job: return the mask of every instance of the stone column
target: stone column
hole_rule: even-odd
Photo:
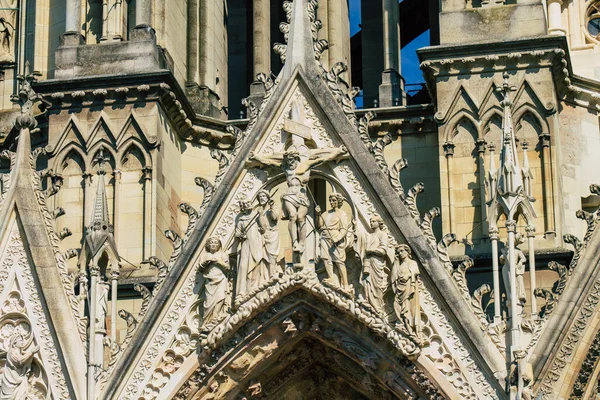
[[[489,224],[486,218],[486,202],[485,179],[485,163],[484,156],[486,149],[487,142],[482,138],[478,138],[476,142],[478,155],[478,176],[480,192],[481,221],[483,221],[482,234],[483,237],[488,230],[485,225]]]
[[[535,318],[537,315],[537,305],[536,298],[534,293],[536,286],[535,261],[535,251],[534,247],[535,229],[535,225],[529,225],[526,227],[526,231],[528,239],[528,254],[530,274],[530,284],[531,306],[531,315]]]
[[[101,41],[105,41],[108,39],[109,31],[108,27],[109,23],[109,7],[108,0],[103,0],[102,3],[102,35],[100,39]]]
[[[329,68],[338,62],[342,62],[346,63],[348,70],[341,76],[351,85],[351,65],[349,53],[349,39],[350,35],[349,28],[349,21],[347,4],[346,0],[328,0],[327,17],[327,37],[329,44],[329,48],[327,51],[327,56]],[[318,13],[322,10],[319,8]]]
[[[136,26],[131,30],[130,37],[130,41],[139,41],[156,40],[154,30],[151,26],[152,16],[152,0],[136,0]]]
[[[562,27],[562,0],[548,0],[548,34],[555,35],[566,35],[566,29]]]
[[[488,232],[491,241],[492,249],[493,282],[494,298],[494,323],[496,324],[501,322],[500,295],[500,287],[498,251],[498,243],[499,235],[498,228],[494,227],[491,227]]]
[[[145,25],[146,26],[151,26],[152,8],[152,0],[136,0],[136,25],[139,26]]]
[[[187,7],[187,85],[198,84],[198,31],[199,27],[198,25],[199,15],[198,0],[188,0]]]
[[[87,399],[95,399],[95,370],[96,366],[95,351],[96,345],[95,347],[96,326],[95,322],[97,303],[97,285],[99,274],[99,266],[93,263],[90,267],[91,283],[90,287],[89,316],[88,345],[88,354],[87,391]]]
[[[544,218],[544,230],[546,235],[555,233],[554,213],[554,209],[552,189],[553,182],[552,181],[552,170],[550,146],[550,133],[542,133],[540,136],[540,143],[542,151],[542,184],[543,196]]]
[[[406,96],[404,90],[403,78],[401,77],[400,44],[399,7],[397,0],[382,0],[383,21],[383,32],[384,70],[382,74],[382,83],[379,88],[379,101],[380,107],[385,107],[406,104]]]
[[[65,27],[67,33],[74,33],[81,34],[81,29],[82,25],[81,20],[81,10],[82,0],[66,0],[66,14]]]
[[[515,350],[519,350],[520,330],[520,321],[518,310],[518,299],[516,287],[516,276],[515,253],[515,246],[516,224],[515,220],[509,220],[506,222],[506,226],[508,233],[508,252],[509,272],[510,304],[510,324],[511,336],[510,351],[511,357]]]
[[[267,74],[271,71],[270,58],[271,51],[270,38],[270,0],[253,0],[253,48],[254,68],[253,73],[255,78],[257,74],[261,72]]]
[[[271,66],[270,21],[270,0],[253,0],[253,58],[254,62],[253,73],[254,82],[250,85],[250,93],[249,100],[255,104],[257,108],[260,107],[265,95],[265,89],[263,83],[256,81],[256,76],[261,72],[267,74],[271,73]]]
[[[144,192],[144,228],[143,255],[142,259],[148,259],[151,255],[151,248],[152,226],[151,222],[152,202],[152,166],[145,166],[142,170],[142,176],[144,184],[143,190]]]
[[[119,225],[120,215],[121,191],[120,192],[121,175],[122,175],[120,170],[114,170],[113,173],[114,182],[113,189],[114,187],[113,212],[113,224],[114,230],[113,235],[115,242],[118,246]]]
[[[114,7],[115,18],[114,40],[123,40],[123,0],[116,0]]]
[[[451,142],[445,142],[443,145],[444,151],[446,158],[447,166],[448,206],[448,211],[450,232],[456,232],[455,227],[454,206],[452,184],[453,162],[453,157],[455,145]]]
[[[73,46],[85,44],[84,36],[81,34],[82,30],[82,0],[66,0],[65,32],[65,33],[60,36],[59,41],[60,46]]]
[[[84,199],[83,216],[84,226],[88,226],[91,221],[89,220],[91,217],[94,195],[91,187],[93,174],[89,172],[84,172],[82,176],[84,181]]]
[[[113,268],[110,273],[111,285],[111,336],[112,341],[116,343],[117,321],[117,314],[118,286],[119,268],[118,264],[111,267]]]

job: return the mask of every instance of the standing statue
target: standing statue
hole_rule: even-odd
[[[4,17],[0,17],[0,64],[5,63],[14,63],[15,61],[13,50],[13,44],[14,26],[8,21]],[[0,6],[3,4],[0,2]]]
[[[226,303],[228,288],[228,284],[227,273],[230,269],[228,255],[223,251],[221,240],[217,237],[213,236],[208,239],[205,247],[205,251],[201,257],[200,264],[200,271],[203,275],[204,279],[204,296],[201,331],[208,330],[211,324],[228,309]]]
[[[524,282],[525,265],[527,260],[522,250],[518,246],[522,244],[524,241],[522,233],[515,236],[515,247],[514,252],[516,260],[515,265],[515,270],[516,280],[515,284],[518,302],[519,315],[523,312],[524,306],[526,302],[526,294]],[[510,304],[512,295],[510,281],[510,265],[508,251],[508,246],[505,246],[501,251],[499,261],[502,265],[502,274],[506,292],[508,305]]]
[[[373,233],[364,233],[357,236],[357,243],[358,253],[361,259],[363,267],[361,278],[361,282],[364,292],[364,298],[375,310],[381,314],[385,314],[384,303],[384,295],[388,288],[387,277],[391,263],[393,262],[394,255],[390,253],[389,243],[387,234],[383,231],[384,225],[382,218],[378,216],[375,216],[370,219],[370,226]]]
[[[321,214],[321,209],[317,205],[315,209],[320,230],[320,257],[324,264],[328,276],[325,281],[334,285],[339,286],[346,291],[352,290],[349,283],[345,264],[346,258],[346,249],[349,243],[348,237],[350,230],[350,223],[347,214],[341,209],[344,199],[342,195],[338,193],[332,193],[329,198],[331,209],[324,214]],[[334,265],[337,269],[337,276],[334,272]]]
[[[280,215],[280,209],[274,203],[269,192],[265,190],[260,190],[257,195],[258,203],[258,220],[259,230],[263,237],[265,255],[267,260],[269,276],[272,278],[282,272],[277,264],[277,260],[280,250],[280,244],[279,231],[277,225]]]
[[[95,320],[95,328],[97,333],[106,333],[106,318],[108,310],[108,296],[110,285],[107,281],[101,279],[97,284],[97,306]]]
[[[268,281],[268,273],[264,251],[263,238],[259,231],[258,218],[257,212],[253,210],[249,201],[240,201],[240,214],[236,223],[235,235],[240,244],[238,253],[236,297],[244,294]]]
[[[390,279],[394,296],[394,311],[399,324],[407,331],[409,335],[414,336],[418,343],[420,340],[420,323],[419,294],[418,281],[420,273],[417,263],[411,259],[411,251],[409,245],[401,244],[396,249],[396,259],[392,268]]]
[[[39,350],[39,346],[33,344],[33,337],[30,343],[26,343],[24,337],[19,333],[15,333],[10,337],[8,347],[6,353],[6,361],[0,383],[0,400],[15,400],[26,399],[29,387],[28,376],[30,371],[34,356]]]
[[[306,218],[310,204],[307,185],[309,181],[312,168],[329,161],[341,161],[349,156],[345,147],[308,150],[306,160],[301,156],[296,147],[292,146],[284,153],[264,154],[260,155],[251,153],[249,165],[279,167],[284,171],[288,188],[286,193],[282,196],[283,212],[283,219],[289,220],[288,228],[292,241],[294,251],[300,255],[304,252],[307,233]]]

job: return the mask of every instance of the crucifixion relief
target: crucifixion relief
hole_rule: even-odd
[[[338,162],[348,158],[348,152],[344,146],[320,149],[308,149],[305,140],[310,138],[310,127],[303,124],[302,117],[298,107],[293,107],[290,120],[286,120],[284,132],[292,136],[288,146],[284,152],[265,154],[250,154],[249,166],[263,167],[273,167],[282,169],[286,176],[287,190],[282,196],[283,219],[288,220],[288,228],[292,240],[294,254],[300,259],[305,249],[305,242],[307,234],[306,218],[311,202],[310,193],[307,187],[311,174],[312,168],[328,162]]]

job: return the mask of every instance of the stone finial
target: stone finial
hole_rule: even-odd
[[[37,126],[37,122],[33,116],[33,105],[42,101],[42,97],[35,92],[31,86],[37,82],[37,77],[42,75],[36,71],[30,73],[30,66],[28,60],[25,65],[25,71],[24,75],[17,75],[16,78],[18,82],[18,89],[17,94],[14,94],[10,97],[12,102],[19,105],[20,109],[20,114],[15,121],[15,126],[18,130],[27,128],[32,130]]]

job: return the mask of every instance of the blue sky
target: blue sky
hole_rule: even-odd
[[[403,48],[401,56],[402,60],[402,74],[407,84],[424,82],[424,80],[419,65],[418,59],[416,54],[416,50],[422,47],[428,46],[430,41],[429,35],[429,31],[426,31]],[[361,0],[349,0],[350,26],[350,32],[352,36],[360,29],[359,25],[361,21]],[[373,1],[380,5],[380,1],[368,0],[362,0],[365,1]]]

